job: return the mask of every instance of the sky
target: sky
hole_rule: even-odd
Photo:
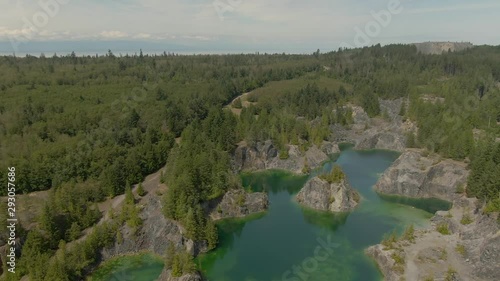
[[[146,52],[158,52],[162,51],[219,53],[232,52],[270,52],[309,53],[319,49],[323,51],[335,50],[341,47],[358,47],[375,44],[404,43],[431,41],[464,41],[476,44],[500,45],[500,1],[496,0],[318,0],[0,0],[0,53],[12,53],[69,52],[73,50],[83,53],[104,52],[110,49],[122,52],[137,51],[141,48]]]

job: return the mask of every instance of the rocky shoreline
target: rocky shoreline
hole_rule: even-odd
[[[391,243],[384,241],[380,244],[368,248],[365,253],[375,260],[387,281],[402,280],[472,280],[484,281],[500,279],[500,268],[498,264],[500,257],[500,235],[498,219],[498,214],[484,214],[480,202],[476,199],[465,198],[466,183],[469,172],[464,163],[442,158],[435,155],[428,156],[424,151],[415,149],[407,149],[401,155],[381,177],[374,188],[378,193],[417,198],[438,198],[452,202],[453,206],[449,211],[438,211],[432,219],[430,228],[415,231],[413,242],[403,238]]]
[[[121,256],[143,252],[149,252],[163,257],[167,251],[169,243],[173,244],[177,251],[186,251],[195,256],[208,251],[208,246],[206,241],[195,241],[185,236],[186,230],[177,222],[165,217],[162,211],[161,197],[154,192],[150,192],[139,202],[141,209],[140,216],[143,222],[141,227],[135,232],[125,224],[119,230],[123,239],[116,241],[113,246],[102,249],[101,254],[103,262],[104,261],[117,256]],[[209,216],[214,220],[243,217],[253,214],[265,212],[269,206],[267,193],[249,193],[242,189],[229,190],[224,196],[210,202],[206,205]],[[197,273],[189,274],[178,277],[172,277],[169,269],[164,269],[158,280],[161,281],[199,281],[203,280],[201,274]]]
[[[354,149],[359,150],[382,149],[404,152],[406,145],[406,133],[415,131],[415,125],[408,121],[404,122],[399,112],[404,103],[403,98],[393,101],[379,100],[381,109],[384,113],[385,117],[370,118],[362,108],[351,104],[347,105],[353,113],[353,124],[346,126],[334,125],[330,126],[331,136],[319,146],[313,145],[305,152],[301,152],[298,145],[287,145],[288,158],[280,159],[279,150],[271,140],[249,144],[245,142],[240,143],[236,149],[232,158],[232,164],[234,172],[251,171],[257,171],[273,169],[283,170],[297,174],[302,174],[319,167],[325,162],[329,160],[331,155],[340,152],[339,143],[350,143],[354,145]]]
[[[385,243],[369,247],[365,252],[375,260],[384,276],[386,281],[413,280],[465,280],[487,281],[500,279],[500,268],[497,263],[500,258],[500,236],[498,220],[498,214],[483,214],[476,199],[461,198],[454,201],[453,208],[448,211],[439,211],[431,220],[432,227],[415,231],[414,240],[410,241],[403,237],[389,246]]]

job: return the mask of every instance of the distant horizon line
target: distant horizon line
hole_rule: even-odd
[[[495,47],[500,45],[490,44],[475,44],[469,41],[422,41],[413,43],[397,42],[388,43],[384,44],[380,43],[364,46],[351,48],[345,47],[340,47],[323,51],[319,48],[299,51],[269,49],[267,50],[246,50],[242,49],[238,50],[225,50],[221,49],[205,50],[197,50],[192,46],[185,46],[185,48],[178,46],[170,50],[164,49],[158,49],[144,48],[125,50],[122,48],[115,48],[115,52],[112,48],[103,47],[98,50],[65,50],[33,51],[22,51],[20,52],[0,50],[0,57],[15,57],[20,58],[28,56],[35,57],[41,57],[43,54],[46,58],[50,58],[55,55],[59,57],[70,56],[73,52],[78,57],[86,57],[105,56],[110,50],[116,57],[137,56],[141,51],[145,55],[151,56],[176,55],[236,55],[241,54],[245,55],[256,54],[278,55],[282,54],[291,55],[310,55],[318,50],[322,53],[336,52],[340,49],[359,49],[367,47],[372,47],[378,45],[384,46],[393,45],[412,45],[430,43],[468,43],[475,47],[480,46],[488,46]],[[60,43],[65,42],[79,42],[77,41],[56,41]],[[7,41],[0,41],[0,43],[11,43]],[[47,43],[47,41],[42,42]]]

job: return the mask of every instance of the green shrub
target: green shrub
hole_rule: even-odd
[[[415,240],[415,230],[413,224],[412,224],[408,227],[407,227],[402,237],[403,239],[413,243]]]
[[[241,109],[242,107],[242,105],[241,98],[237,98],[233,103],[233,107],[237,109]]]
[[[451,281],[455,280],[454,277],[457,272],[450,266],[448,269],[447,274],[445,278],[445,281]]]
[[[439,223],[441,224],[437,225],[436,230],[440,233],[444,235],[449,235],[451,234],[449,230],[448,224],[446,223]]]
[[[280,150],[279,154],[279,158],[282,160],[285,160],[289,158],[288,148],[287,150],[286,148],[281,150]]]
[[[465,257],[466,253],[466,250],[464,246],[465,245],[459,244],[458,243],[455,249],[457,252],[458,253],[463,257]]]
[[[484,209],[484,212],[487,213],[500,212],[500,198],[499,198],[491,200],[487,203]]]
[[[389,234],[385,234],[383,239],[381,243],[383,245],[388,249],[392,249],[395,242],[396,244],[397,240],[397,237],[396,232],[393,232]]]
[[[462,225],[467,225],[472,223],[473,221],[469,213],[464,213],[460,222],[461,222]]]
[[[339,183],[345,178],[345,174],[340,167],[341,166],[335,165],[332,170],[329,174],[324,174],[320,175],[320,178],[327,181],[329,183]]]
[[[246,195],[247,194],[243,193],[239,195],[237,199],[237,202],[238,206],[242,207],[245,204],[246,200]]]

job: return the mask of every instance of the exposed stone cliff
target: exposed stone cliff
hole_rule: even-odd
[[[380,244],[370,247],[366,250],[366,254],[374,258],[387,281],[412,280],[425,280],[429,278],[436,280],[473,280],[477,281],[500,280],[500,234],[498,220],[498,214],[483,214],[476,199],[461,198],[454,201],[454,207],[449,211],[438,211],[431,221],[432,225],[430,229],[416,230],[413,242],[402,238],[388,246]]]
[[[267,210],[269,203],[267,193],[259,192],[249,193],[242,189],[229,190],[223,197],[213,201],[208,204],[208,210],[210,217],[214,220],[218,220],[228,218],[235,218],[263,212]]]
[[[326,142],[319,148],[315,146],[310,147],[305,153],[302,153],[297,145],[288,145],[288,156],[285,160],[280,158],[278,150],[270,140],[265,142],[260,142],[254,145],[242,144],[237,147],[234,154],[233,165],[236,171],[248,170],[251,171],[273,169],[277,169],[289,171],[295,173],[302,173],[306,164],[307,164],[308,168],[314,169],[329,159],[328,154],[339,152],[337,145]]]
[[[163,256],[166,252],[167,246],[171,241],[178,250],[186,249],[191,253],[195,255],[207,251],[207,246],[205,242],[196,242],[184,236],[185,230],[178,222],[165,218],[161,210],[161,200],[159,196],[153,193],[148,193],[142,202],[145,202],[140,214],[143,221],[142,225],[135,234],[127,225],[122,226],[120,230],[122,234],[123,239],[122,243],[115,242],[113,246],[102,250],[102,255],[105,260],[111,257],[126,254],[131,254],[143,251],[148,251]]]
[[[464,163],[448,159],[442,160],[437,156],[423,156],[421,150],[413,149],[408,149],[386,170],[375,186],[375,190],[380,193],[410,197],[421,198],[435,197],[445,200],[452,201],[459,196],[456,192],[465,186],[467,178],[469,173]]]

